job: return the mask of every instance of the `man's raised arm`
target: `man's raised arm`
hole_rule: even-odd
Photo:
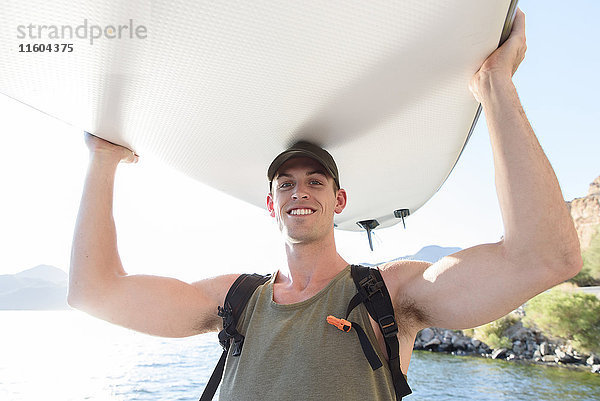
[[[578,238],[555,175],[524,113],[511,77],[523,59],[526,50],[524,14],[518,9],[510,38],[486,60],[471,82],[470,89],[482,105],[486,118],[493,152],[496,188],[504,225],[504,239],[498,243],[475,246],[446,257],[434,264],[416,263],[390,266],[387,276],[393,278],[396,294],[396,304],[413,305],[417,312],[413,320],[415,329],[431,326],[458,329],[477,326],[501,317],[537,294],[577,274],[582,265]]]
[[[226,292],[237,276],[231,275],[218,277],[189,284],[170,278],[140,275],[127,275],[122,265],[117,248],[116,230],[112,212],[114,183],[117,166],[121,162],[137,162],[137,156],[130,150],[85,133],[86,144],[90,151],[89,164],[73,239],[70,268],[68,301],[70,305],[107,321],[149,334],[168,337],[182,337],[217,330],[220,320],[217,315],[217,306],[223,302]]]

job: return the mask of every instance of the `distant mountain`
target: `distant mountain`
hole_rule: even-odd
[[[62,270],[53,266],[49,265],[38,265],[38,266],[31,268],[16,274],[17,277],[22,278],[27,278],[38,279],[61,284],[60,283],[64,284],[68,279],[68,275]]]
[[[462,250],[462,248],[456,247],[442,247],[434,245],[430,246],[427,246],[423,248],[415,254],[404,258],[406,259],[427,261],[433,263],[434,263],[444,257]]]
[[[67,285],[68,275],[63,271],[53,266],[45,265],[40,265],[35,267],[13,275],[0,275],[0,310],[46,310],[69,309],[66,299],[67,297]]]
[[[387,261],[375,264],[363,263],[361,265],[372,266],[382,265],[381,264],[395,261],[400,260],[417,260],[426,261],[431,263],[435,263],[440,259],[446,256],[457,252],[463,249],[462,248],[454,247],[442,247],[434,245],[424,247],[415,254],[400,257]]]

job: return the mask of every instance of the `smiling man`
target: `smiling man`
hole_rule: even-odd
[[[346,191],[340,188],[337,166],[329,153],[315,145],[302,141],[297,143],[277,157],[270,166],[267,173],[270,187],[270,192],[267,197],[267,208],[272,217],[276,218],[280,229],[288,241],[294,241],[294,235],[290,235],[289,230],[299,230],[301,226],[317,235],[318,231],[328,231],[333,224],[333,216],[342,212],[346,204]],[[331,199],[332,193],[336,198]],[[284,224],[284,220],[291,224]]]
[[[380,325],[371,319],[362,303],[352,310],[348,318],[365,330],[362,338],[337,329],[326,321],[327,315],[343,316],[356,291],[349,264],[336,252],[333,217],[344,210],[347,200],[335,162],[329,153],[314,144],[300,142],[276,157],[267,172],[271,190],[265,202],[272,217],[276,220],[284,237],[288,263],[253,293],[237,324],[238,331],[246,337],[240,357],[227,358],[220,396],[227,400],[300,400],[344,399],[396,400],[393,375],[387,365],[376,369],[362,352],[371,345],[379,360],[398,359],[388,353]],[[492,144],[497,192],[505,229],[504,239],[496,243],[482,244],[450,255],[433,264],[420,261],[398,261],[379,267],[396,314],[400,370],[407,375],[415,336],[422,328],[433,326],[457,329],[473,327],[498,319],[535,295],[575,275],[582,266],[578,238],[554,173],[540,146],[520,104],[512,77],[525,55],[524,14],[518,10],[509,39],[488,58],[470,82],[470,89],[484,110]],[[226,275],[189,284],[170,278],[126,274],[119,258],[112,209],[114,178],[118,162],[136,162],[137,156],[129,150],[85,134],[91,156],[73,240],[69,294],[69,304],[105,320],[149,334],[178,338],[221,329],[217,311],[237,275]]]

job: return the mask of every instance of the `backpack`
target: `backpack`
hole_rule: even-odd
[[[390,296],[382,277],[378,269],[363,266],[351,265],[351,274],[357,289],[357,293],[350,301],[347,309],[345,318],[341,319],[331,316],[327,316],[327,322],[346,332],[354,328],[357,334],[364,353],[372,369],[375,370],[383,366],[366,334],[360,325],[346,320],[353,309],[363,302],[371,318],[377,322],[384,337],[387,351],[389,358],[388,364],[392,377],[397,401],[412,392],[405,378],[400,369],[399,346],[397,337],[398,329]],[[223,307],[218,306],[218,314],[223,320],[223,329],[218,335],[220,343],[224,350],[209,380],[199,401],[210,401],[214,396],[222,377],[229,348],[233,347],[232,356],[237,357],[241,354],[244,338],[237,330],[237,323],[240,316],[254,291],[270,279],[272,275],[242,274],[237,278],[228,291]]]

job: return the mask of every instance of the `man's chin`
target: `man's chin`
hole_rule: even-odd
[[[289,230],[284,232],[284,237],[287,243],[293,244],[297,244],[310,243],[315,241],[319,239],[317,235],[313,232],[309,230],[300,230],[297,229],[293,230]]]

